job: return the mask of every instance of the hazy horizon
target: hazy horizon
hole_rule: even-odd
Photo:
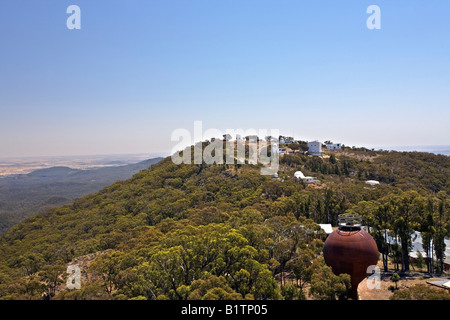
[[[29,159],[34,159],[71,158],[83,157],[87,158],[92,157],[134,157],[138,156],[143,159],[150,159],[160,157],[166,157],[171,155],[170,151],[165,152],[154,152],[126,153],[104,154],[72,154],[50,155],[41,155],[19,156],[14,156],[0,157],[0,160]],[[450,145],[428,145],[412,146],[414,145],[406,146],[376,146],[366,145],[368,146],[360,145],[348,145],[344,143],[342,144],[348,147],[356,147],[358,148],[363,147],[369,149],[389,151],[400,151],[398,152],[407,151],[428,152],[430,153],[439,154],[439,152],[444,152],[443,155],[450,155]]]

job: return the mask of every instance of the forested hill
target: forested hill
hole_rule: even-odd
[[[0,235],[11,227],[24,219],[37,213],[42,212],[49,208],[58,207],[71,203],[75,199],[96,192],[118,180],[124,180],[128,179],[138,172],[163,159],[161,158],[153,158],[138,163],[119,166],[96,168],[86,170],[74,169],[66,167],[54,167],[36,170],[28,174],[13,175],[0,178]]]
[[[450,157],[419,153],[380,152],[348,148],[328,154],[325,158],[298,155],[282,156],[278,179],[260,175],[260,167],[256,165],[174,165],[169,157],[126,180],[115,183],[94,194],[83,197],[64,207],[52,209],[27,219],[10,229],[0,240],[0,298],[26,298],[41,299],[43,295],[50,298],[83,299],[107,298],[170,299],[200,298],[253,299],[278,299],[293,293],[276,285],[286,272],[294,270],[300,261],[305,261],[312,271],[303,281],[309,281],[311,291],[295,293],[319,298],[331,293],[321,291],[323,279],[333,280],[331,294],[337,298],[343,297],[348,280],[344,276],[335,278],[320,257],[323,238],[317,223],[335,223],[339,214],[354,212],[361,214],[367,224],[373,222],[380,207],[389,206],[392,222],[404,213],[407,206],[409,221],[419,228],[429,213],[437,215],[442,205],[445,219],[440,222],[448,228],[448,206],[444,198],[450,191]],[[62,290],[59,277],[74,259],[89,259],[83,270],[91,275],[81,290],[69,292]],[[306,185],[292,176],[297,169],[320,180],[319,185]],[[374,188],[364,183],[370,178],[382,183]]]

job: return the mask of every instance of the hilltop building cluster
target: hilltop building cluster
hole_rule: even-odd
[[[262,139],[257,135],[250,135],[243,137],[241,135],[237,134],[234,140],[238,143],[245,142],[258,144],[263,143],[267,144],[270,143],[278,142],[279,146],[278,148],[278,152],[280,155],[287,154],[300,154],[316,156],[323,156],[323,148],[326,148],[328,150],[341,150],[344,144],[340,143],[334,143],[330,141],[326,141],[323,143],[317,140],[305,142],[305,141],[296,140],[292,137],[280,136],[277,138],[272,136],[268,136]],[[301,145],[306,144],[308,150],[297,150],[290,146],[295,145]],[[225,134],[223,137],[223,142],[229,142],[233,141],[233,137],[229,134]]]
[[[303,152],[289,148],[289,145],[293,144],[297,144],[306,143],[301,141],[295,140],[293,138],[289,137],[280,136],[279,139],[280,146],[279,151],[280,154],[288,154],[292,153],[293,154],[300,153],[306,155],[317,156],[321,157],[324,155],[323,150],[324,146],[328,150],[340,150],[344,146],[340,143],[332,143],[331,141],[327,141],[323,143],[317,140],[311,141],[306,142],[308,150]]]
[[[323,143],[317,140],[311,141],[306,141],[296,140],[292,137],[282,136],[277,137],[267,136],[262,140],[258,135],[250,135],[243,137],[241,135],[237,134],[234,140],[230,134],[225,134],[223,137],[223,142],[230,142],[238,144],[246,143],[255,144],[259,147],[271,144],[276,146],[275,152],[277,152],[281,156],[288,154],[299,154],[307,156],[316,156],[321,157],[324,155],[323,148],[330,150],[339,150],[344,146],[340,143],[334,143],[330,141],[326,141]],[[320,184],[320,181],[316,177],[306,176],[300,171],[294,173],[294,178],[298,181],[308,184]],[[273,175],[273,180],[284,181],[284,179],[279,178],[277,173]]]

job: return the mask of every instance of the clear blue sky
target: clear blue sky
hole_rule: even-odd
[[[450,144],[450,1],[386,0],[294,0],[126,0],[109,1],[95,0],[11,0],[0,3],[0,156],[76,155],[89,154],[169,152],[174,144],[169,141],[173,129],[184,128],[193,131],[193,120],[202,120],[204,128],[233,129],[280,129],[281,133],[308,140],[331,140],[349,145],[373,146],[436,145]],[[71,3],[81,7],[81,30],[68,30],[66,9]],[[367,30],[367,6],[375,4],[381,8],[381,30]]]

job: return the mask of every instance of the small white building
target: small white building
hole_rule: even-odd
[[[280,144],[286,144],[286,145],[294,143],[293,138],[291,137],[279,136],[279,140]]]
[[[304,182],[309,184],[311,183],[315,183],[319,181],[314,177],[308,176],[304,176],[304,175],[301,171],[297,171],[294,173],[294,177],[298,179],[300,179]]]
[[[340,143],[327,143],[329,144],[325,144],[327,149],[330,150],[340,150],[342,146],[342,144]]]
[[[332,227],[332,225],[330,224],[319,224],[319,225],[324,231],[327,235],[331,234],[333,232]]]
[[[380,183],[379,181],[373,180],[368,180],[364,182],[367,184],[373,186],[379,185]]]
[[[311,141],[307,143],[308,147],[308,152],[310,155],[317,156],[323,156],[322,147],[322,143],[316,140],[315,141]]]
[[[279,178],[278,172],[277,172],[275,173],[274,174],[272,180],[273,181],[279,181],[284,182],[284,179]]]

